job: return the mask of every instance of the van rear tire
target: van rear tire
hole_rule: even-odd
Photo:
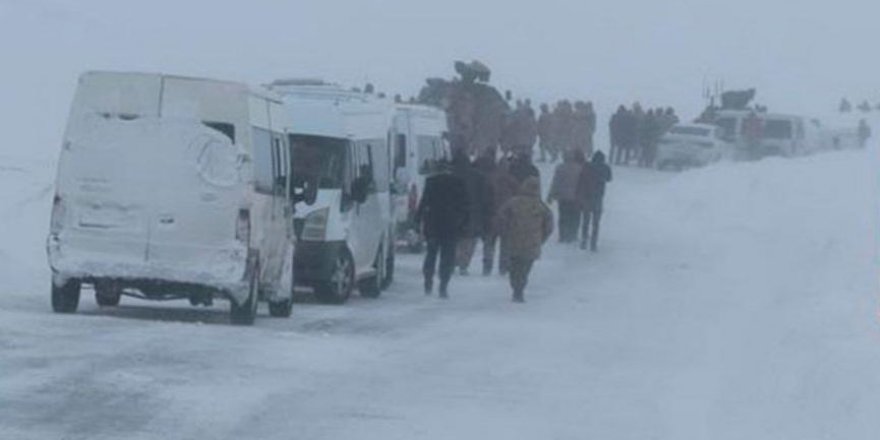
[[[386,276],[387,264],[386,252],[384,246],[380,246],[373,265],[375,272],[375,274],[367,278],[360,280],[358,284],[359,290],[362,297],[374,299],[379,297],[383,289],[383,285]]]
[[[386,290],[390,287],[394,280],[395,262],[396,258],[395,254],[395,250],[393,246],[391,246],[386,257],[385,277],[384,275],[381,285],[382,290]]]
[[[345,249],[341,249],[335,259],[330,280],[319,282],[315,284],[315,296],[318,301],[325,304],[344,304],[350,297],[354,287],[355,281],[355,272],[353,260],[349,253]]]
[[[59,313],[71,314],[77,311],[80,298],[81,284],[78,280],[68,280],[61,287],[52,284],[51,300],[53,311]]]
[[[269,304],[269,311],[271,317],[282,318],[287,318],[291,316],[292,312],[293,298],[289,298],[280,302],[270,301]]]
[[[255,264],[253,267],[249,276],[248,287],[248,296],[246,300],[240,304],[233,298],[230,302],[230,320],[233,325],[249,326],[254,324],[256,316],[259,299],[259,264]]]
[[[120,304],[122,293],[122,289],[117,285],[109,281],[97,281],[94,286],[96,303],[102,307],[114,307]]]

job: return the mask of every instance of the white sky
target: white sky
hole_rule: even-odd
[[[833,110],[842,96],[880,101],[877,25],[880,4],[877,0],[801,1],[767,0],[714,1],[652,0],[580,1],[493,1],[455,0],[424,2],[414,0],[292,1],[218,1],[0,0],[0,114],[3,131],[32,126],[41,142],[51,142],[50,152],[57,148],[77,74],[88,69],[142,70],[207,76],[258,83],[279,77],[318,76],[351,85],[369,80],[388,93],[416,94],[427,76],[451,76],[453,60],[478,58],[493,67],[493,84],[537,100],[566,97],[594,99],[602,116],[619,103],[639,100],[648,105],[675,105],[686,118],[700,110],[702,81],[723,79],[728,88],[758,87],[758,101],[778,110],[821,115]]]

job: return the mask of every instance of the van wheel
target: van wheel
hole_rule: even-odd
[[[392,245],[386,257],[385,268],[385,275],[382,280],[381,287],[384,291],[393,283],[394,277],[396,253]]]
[[[327,304],[343,304],[348,300],[354,287],[355,277],[354,265],[351,257],[348,252],[344,250],[340,250],[335,261],[330,280],[318,283],[315,287],[315,294],[318,301]]]
[[[290,317],[292,313],[293,298],[289,298],[280,302],[270,301],[269,304],[270,317],[286,318]]]
[[[375,274],[374,275],[359,281],[358,285],[361,296],[367,298],[378,298],[381,294],[382,286],[385,276],[385,272],[384,268],[386,260],[384,256],[385,253],[384,246],[381,246],[376,256],[374,263]]]
[[[230,319],[232,324],[237,325],[253,325],[255,321],[259,297],[259,276],[260,272],[258,262],[253,267],[249,276],[248,289],[248,297],[243,303],[238,304],[236,300],[232,299],[230,309]]]
[[[72,313],[76,312],[79,303],[81,288],[81,283],[77,280],[68,280],[65,284],[59,287],[52,283],[51,302],[54,313]]]
[[[119,305],[122,293],[122,289],[116,284],[111,281],[99,281],[94,284],[95,294],[95,299],[97,304],[102,307],[114,307]]]

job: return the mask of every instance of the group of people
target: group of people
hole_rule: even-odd
[[[658,108],[645,111],[637,102],[629,109],[622,105],[611,118],[609,124],[610,142],[611,140],[610,161],[614,164],[628,164],[634,159],[640,167],[652,167],[656,158],[660,138],[680,121],[673,108]]]
[[[597,124],[596,115],[592,102],[576,101],[572,104],[569,100],[562,100],[556,104],[553,110],[546,104],[542,104],[537,122],[540,152],[539,161],[549,160],[554,163],[563,153],[576,150],[582,152],[586,158],[593,154],[594,146],[594,136]]]
[[[439,278],[439,297],[448,299],[448,286],[456,267],[461,275],[468,275],[478,244],[482,242],[482,272],[484,276],[492,275],[497,260],[497,273],[509,276],[514,302],[524,302],[524,292],[533,264],[540,256],[542,246],[554,231],[554,216],[542,197],[540,171],[531,161],[532,151],[522,147],[512,154],[503,154],[499,160],[495,151],[487,150],[473,159],[463,148],[454,148],[453,159],[440,165],[436,173],[428,178],[416,214],[416,221],[421,226],[427,245],[423,269],[425,293],[433,294],[435,278]],[[582,150],[572,149],[565,152],[563,163],[558,166],[547,199],[549,203],[559,202],[559,233],[561,242],[568,243],[577,239],[578,231],[582,231],[581,248],[596,251],[606,184],[612,180],[611,170],[602,151],[597,151],[589,162]]]
[[[839,108],[840,113],[849,113],[856,109],[863,113],[869,113],[875,110],[880,111],[880,103],[873,105],[867,100],[863,100],[858,106],[854,106],[847,98],[843,98],[840,103]]]
[[[495,153],[488,150],[472,160],[465,150],[455,148],[452,161],[442,163],[437,172],[428,178],[416,214],[416,220],[421,226],[428,246],[423,267],[425,294],[433,294],[435,274],[439,279],[439,297],[448,299],[448,285],[456,267],[463,276],[468,274],[478,243],[482,242],[482,272],[487,276],[492,274],[497,258],[499,274],[509,275],[513,293],[513,301],[524,302],[524,291],[533,262],[539,257],[542,245],[553,232],[553,214],[542,201],[539,170],[531,163],[530,154],[523,151],[497,159]]]
[[[589,162],[581,150],[568,150],[564,156],[563,163],[556,167],[548,197],[548,203],[558,202],[558,226],[560,243],[580,242],[581,249],[587,249],[588,244],[591,251],[596,252],[606,184],[612,180],[611,168],[606,162],[605,154],[598,150]]]
[[[514,301],[524,302],[524,292],[533,263],[540,255],[542,246],[554,230],[553,214],[542,198],[540,172],[532,162],[534,145],[540,146],[540,160],[556,160],[562,153],[566,158],[565,167],[577,164],[577,177],[554,184],[549,201],[559,201],[567,242],[573,217],[570,207],[577,206],[578,216],[594,228],[583,232],[591,237],[591,248],[595,251],[605,185],[612,177],[602,152],[593,153],[596,115],[591,102],[560,101],[552,111],[545,103],[537,116],[529,100],[514,101],[510,91],[503,96],[489,84],[490,70],[482,62],[455,62],[455,69],[459,77],[451,79],[431,78],[420,92],[418,102],[446,110],[449,127],[448,137],[453,155],[450,161],[442,162],[427,180],[415,216],[427,244],[423,268],[425,293],[433,295],[435,278],[439,280],[439,297],[448,299],[448,286],[456,267],[461,275],[468,275],[478,244],[482,243],[482,273],[492,275],[496,260],[499,274],[509,275]],[[572,193],[575,201],[561,193]]]

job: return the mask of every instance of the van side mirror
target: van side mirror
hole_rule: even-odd
[[[305,179],[302,183],[303,187],[300,192],[293,191],[291,194],[291,200],[294,205],[301,202],[305,202],[309,206],[313,205],[316,201],[319,187],[319,178],[316,177]]]

